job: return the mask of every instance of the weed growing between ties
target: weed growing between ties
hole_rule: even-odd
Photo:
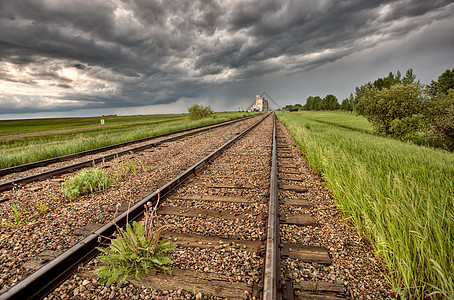
[[[20,227],[26,224],[28,220],[23,218],[21,212],[19,212],[17,203],[16,205],[15,203],[13,206],[13,215],[14,221],[2,221],[1,225],[3,226],[1,227],[6,227],[11,229]]]
[[[126,162],[122,161],[118,161],[114,166],[115,175],[115,179],[117,182],[120,181],[124,180],[126,176],[130,173],[137,175],[137,166],[135,162],[133,161]]]
[[[70,200],[74,200],[77,196],[98,191],[103,190],[114,181],[108,176],[107,172],[98,168],[95,168],[90,170],[84,170],[78,174],[71,178],[66,180],[63,184],[65,186],[62,192],[68,196]]]
[[[43,214],[47,213],[48,209],[45,203],[37,201],[36,200],[36,205],[41,214]]]
[[[167,266],[173,263],[172,259],[165,254],[175,249],[177,245],[164,240],[159,241],[161,234],[165,227],[157,227],[157,222],[156,207],[152,208],[150,202],[145,208],[144,220],[140,222],[135,221],[131,224],[127,224],[125,229],[120,228],[114,221],[117,231],[114,235],[114,239],[107,238],[111,242],[107,248],[97,247],[98,250],[105,254],[97,257],[101,262],[107,264],[95,270],[95,273],[100,277],[99,282],[101,284],[105,283],[109,285],[116,281],[120,284],[124,282],[127,278],[134,274],[137,280],[142,273],[148,274],[150,269],[159,269],[170,273],[171,269]]]
[[[339,126],[306,118],[303,114],[278,112],[279,119],[287,127],[314,170],[320,173],[334,197],[337,204],[355,225],[372,243],[377,254],[383,261],[388,270],[388,275],[397,295],[403,298],[421,299],[429,295],[433,298],[454,298],[454,200],[452,192],[452,182],[454,182],[454,155],[450,153],[364,133]]]

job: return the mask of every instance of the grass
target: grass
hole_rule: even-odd
[[[108,175],[106,171],[98,168],[92,169],[85,169],[76,175],[68,179],[63,182],[64,188],[62,192],[68,196],[71,201],[80,195],[94,192],[103,190],[107,188],[110,184],[114,182]]]
[[[236,112],[231,113],[217,113],[215,118],[209,118],[197,121],[188,121],[187,118],[178,118],[162,120],[156,122],[143,124],[134,124],[122,126],[99,128],[77,132],[70,132],[18,138],[0,139],[0,168],[5,168],[32,162],[79,152],[138,139],[195,127],[211,124],[233,119],[244,116],[247,113]]]
[[[419,146],[358,131],[354,122],[360,122],[355,115],[344,113],[303,112],[293,113],[279,112],[278,116],[282,123],[286,126],[314,169],[322,175],[334,197],[337,204],[363,235],[371,241],[376,252],[388,270],[388,277],[397,294],[404,298],[422,298],[426,296],[454,298],[454,202],[453,193],[454,171],[454,154],[447,152]]]

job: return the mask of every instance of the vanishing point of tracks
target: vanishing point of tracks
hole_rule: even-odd
[[[94,258],[98,253],[94,247],[99,246],[98,235],[109,236],[115,231],[112,223],[92,222],[79,229],[86,237],[64,252],[59,251],[40,253],[28,261],[28,267],[33,268],[33,260],[37,270],[1,295],[0,299],[58,297],[64,288],[57,287],[68,278],[74,281],[68,288],[72,294],[64,294],[70,297],[86,298],[90,295],[107,299],[119,297],[145,299],[144,291],[161,291],[164,297],[191,299],[189,294],[198,299],[205,297],[232,299],[335,299],[344,297],[343,286],[315,280],[296,280],[292,274],[298,274],[301,265],[305,263],[328,266],[332,263],[327,248],[293,243],[291,237],[299,228],[316,227],[317,223],[307,210],[312,204],[303,197],[309,190],[294,159],[295,155],[287,139],[281,138],[282,125],[276,123],[272,113],[258,122],[257,117],[249,122],[255,124],[247,129],[236,127],[235,136],[203,159],[190,163],[191,166],[151,193],[137,183],[136,198],[121,205],[125,211],[116,217],[116,223],[122,226],[129,220],[140,219],[146,202],[159,203],[158,215],[161,223],[169,225],[163,237],[179,245],[171,256],[175,262],[171,275],[162,274],[142,275],[139,280],[133,278],[117,295],[113,289],[96,285],[96,277],[92,271],[98,263]],[[196,151],[190,147],[179,151]],[[134,294],[138,287],[142,288],[140,294]],[[94,230],[98,234],[89,234]]]

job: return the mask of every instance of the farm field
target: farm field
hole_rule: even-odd
[[[308,121],[315,121],[321,123],[330,124],[339,127],[358,131],[368,133],[374,133],[373,128],[371,124],[365,118],[354,113],[348,113],[340,111],[299,111],[298,114]]]
[[[11,129],[1,129],[0,134],[16,134],[44,130],[42,131],[68,129],[80,126],[87,127],[87,122],[91,122],[93,129],[57,133],[34,136],[19,137],[0,139],[0,169],[46,159],[79,152],[138,139],[157,135],[216,123],[242,117],[249,114],[242,112],[229,112],[225,113],[216,113],[214,118],[208,118],[196,121],[189,121],[185,115],[154,115],[146,116],[114,117],[80,118],[84,120],[73,118],[30,120],[1,121],[1,128],[5,125]],[[100,118],[105,118],[105,124],[115,124],[130,123],[126,125],[107,127],[99,127]],[[17,124],[17,131],[12,130],[12,124]],[[60,126],[57,124],[65,124]]]
[[[153,121],[183,118],[187,115],[181,114],[159,114],[155,115],[125,116],[106,116],[92,117],[70,118],[59,118],[37,119],[9,120],[0,120],[0,136],[18,134],[58,130],[92,127],[96,128],[101,126],[100,122],[101,118],[105,120],[105,125],[113,125],[131,123],[144,123]]]
[[[278,113],[279,119],[289,130],[301,150],[307,157],[314,170],[321,174],[346,218],[350,220],[372,245],[388,272],[389,279],[397,294],[404,298],[422,298],[430,294],[433,298],[454,298],[454,197],[452,191],[454,179],[454,154],[448,152],[415,145],[370,134],[373,129],[364,118],[343,112],[281,112]]]

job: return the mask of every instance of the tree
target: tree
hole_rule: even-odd
[[[450,89],[447,94],[442,94],[441,99],[433,99],[429,101],[428,118],[430,122],[430,131],[431,135],[447,144],[449,150],[454,150],[454,89]]]
[[[340,104],[338,102],[338,98],[331,94],[328,94],[323,100],[325,104],[324,107],[325,105],[324,109],[329,110],[336,110],[340,108]]]
[[[449,90],[454,88],[454,69],[451,70],[447,69],[446,71],[439,76],[437,81],[432,81],[431,83],[428,87],[429,92],[433,98],[440,98],[444,95],[447,95]]]
[[[318,96],[314,97],[314,105],[312,110],[321,110],[322,104],[322,98]]]
[[[375,87],[369,90],[367,97],[362,97],[357,106],[358,110],[370,121],[378,132],[387,135],[398,137],[404,137],[424,128],[425,124],[424,111],[425,108],[422,87],[418,84],[410,84],[406,85],[400,84],[395,84],[388,88],[379,89]]]
[[[342,110],[352,112],[353,110],[354,97],[352,93],[351,92],[349,98],[345,98],[342,102],[340,107]]]
[[[416,75],[414,74],[412,68],[408,69],[405,76],[402,80],[401,83],[405,85],[416,83],[419,84],[419,80],[417,83],[416,80]]]
[[[304,110],[313,110],[314,108],[314,97],[310,96],[306,99],[306,103],[303,107]]]
[[[210,106],[207,106],[195,104],[189,108],[188,111],[189,112],[188,117],[191,120],[197,120],[209,117],[209,116],[213,115],[213,112]]]

